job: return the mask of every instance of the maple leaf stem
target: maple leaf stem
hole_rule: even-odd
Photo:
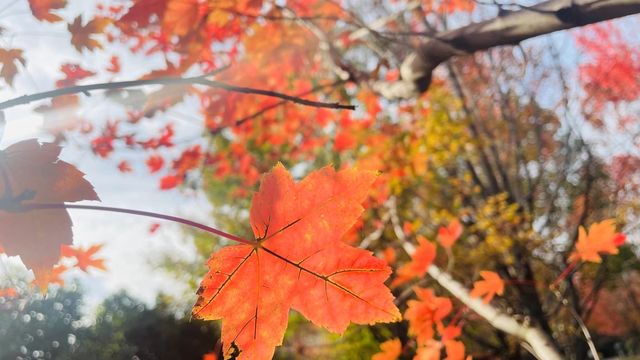
[[[33,94],[20,96],[0,103],[0,110],[19,105],[27,104],[34,101],[66,95],[82,93],[88,94],[91,91],[98,90],[121,89],[125,88],[149,85],[192,85],[197,84],[233,92],[258,95],[278,98],[298,104],[313,107],[335,109],[355,110],[355,105],[346,105],[338,103],[329,103],[310,100],[274,91],[233,85],[214,80],[208,80],[205,75],[200,76],[181,78],[183,77],[164,77],[153,79],[146,79],[72,86]]]
[[[225,232],[209,226],[190,220],[174,216],[145,211],[122,208],[92,205],[65,204],[63,203],[34,203],[32,204],[22,204],[19,209],[27,211],[36,210],[61,209],[74,209],[100,211],[112,212],[137,215],[170,221],[196,228],[222,237],[233,241],[253,246],[254,242]]]
[[[569,264],[565,269],[556,279],[549,287],[551,289],[555,289],[562,281],[566,279],[575,268],[579,262],[575,261]]]

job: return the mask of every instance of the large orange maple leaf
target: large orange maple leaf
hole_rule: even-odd
[[[222,319],[222,338],[225,354],[240,350],[240,358],[256,360],[272,358],[276,346],[282,343],[290,308],[295,309],[316,324],[338,333],[344,332],[351,321],[360,325],[400,320],[400,314],[393,302],[393,296],[384,283],[391,271],[384,261],[374,257],[370,252],[346,245],[340,239],[354,223],[364,210],[361,204],[365,199],[376,176],[374,172],[354,170],[336,171],[329,167],[313,172],[297,184],[281,164],[263,177],[259,191],[254,195],[250,212],[250,222],[256,239],[249,244],[227,247],[213,254],[208,263],[209,271],[201,283],[198,300],[192,311],[194,317],[211,320]]]

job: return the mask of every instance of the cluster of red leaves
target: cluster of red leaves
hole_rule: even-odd
[[[95,245],[87,249],[76,248],[62,244],[60,252],[60,258],[75,258],[76,262],[71,268],[60,263],[55,264],[51,269],[37,272],[32,284],[43,293],[47,292],[49,286],[54,284],[62,286],[64,283],[62,276],[65,272],[75,267],[87,273],[90,267],[100,270],[107,271],[103,259],[94,258],[95,254],[101,249],[102,245]],[[16,289],[12,288],[0,290],[0,297],[15,297],[18,293]]]
[[[443,322],[450,313],[453,307],[450,299],[443,297],[436,297],[431,289],[415,288],[415,292],[419,300],[409,300],[407,303],[408,307],[404,314],[404,318],[409,321],[409,332],[416,337],[418,346],[414,360],[440,360],[441,350],[444,345],[447,355],[446,359],[453,360],[460,360],[464,359],[465,348],[462,342],[455,340],[461,333],[461,324],[456,325],[454,318],[446,327]],[[441,340],[435,340],[436,330]]]
[[[78,64],[64,63],[66,64],[61,65],[60,71],[65,75],[65,78],[57,81],[55,85],[59,88],[72,86],[76,85],[77,81],[93,76],[96,72],[88,71],[83,68]]]
[[[395,287],[405,283],[415,278],[424,276],[428,269],[435,259],[437,251],[436,245],[421,235],[417,236],[418,245],[409,262],[401,266],[396,272],[396,277],[392,283],[392,286]],[[446,227],[439,227],[437,241],[445,248],[450,248],[458,239],[462,233],[463,229],[461,224],[457,219],[453,219]],[[405,232],[412,233],[411,224],[405,222]]]
[[[161,179],[160,189],[164,190],[172,189],[183,182],[187,172],[198,167],[202,164],[202,160],[204,156],[199,145],[196,145],[191,148],[184,151],[178,159],[174,160],[171,170],[172,174],[166,176]]]
[[[597,109],[601,108],[606,102],[636,101],[640,95],[640,55],[640,49],[623,36],[622,32],[611,21],[588,26],[576,33],[577,44],[589,55],[590,61],[580,65],[579,70],[581,81],[587,92],[593,99]]]

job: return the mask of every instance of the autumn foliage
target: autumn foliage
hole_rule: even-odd
[[[0,305],[38,298],[64,287],[69,278],[109,274],[112,263],[109,240],[74,241],[70,209],[147,217],[143,232],[158,243],[174,232],[165,222],[186,225],[182,235],[193,257],[167,256],[154,263],[186,285],[188,293],[175,299],[177,310],[199,320],[219,320],[220,339],[213,339],[202,359],[341,358],[403,359],[582,358],[638,354],[640,311],[636,300],[640,281],[637,243],[640,179],[637,109],[640,95],[640,52],[628,29],[615,22],[595,24],[549,41],[468,53],[463,40],[450,40],[451,29],[529,9],[524,6],[462,0],[362,2],[307,0],[303,1],[109,0],[89,4],[93,11],[81,13],[67,0],[29,0],[23,4],[31,22],[63,33],[63,44],[78,57],[47,65],[49,92],[36,92],[25,85],[28,71],[41,65],[27,42],[11,42],[0,48],[0,64],[2,124],[22,121],[15,108],[31,106],[48,138],[11,141],[0,152]],[[212,206],[210,220],[198,222],[175,215],[98,203],[99,197],[83,172],[60,156],[63,147],[83,154],[123,181],[144,176],[146,190],[206,198]],[[439,46],[456,48],[456,55],[431,74],[429,91],[398,103],[385,97],[385,91],[402,85],[415,75],[402,63],[428,39],[439,39]],[[16,255],[33,273],[24,284],[7,276],[3,261]],[[556,22],[567,14],[550,11]],[[0,23],[0,35],[12,28]]]

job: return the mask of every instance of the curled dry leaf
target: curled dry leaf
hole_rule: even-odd
[[[297,184],[281,164],[263,177],[259,191],[254,195],[250,212],[250,221],[255,237],[255,244],[226,247],[213,254],[208,263],[209,271],[201,283],[198,300],[192,311],[194,317],[211,320],[222,319],[222,338],[225,355],[239,349],[239,359],[271,359],[276,346],[282,343],[290,309],[295,309],[316,324],[334,332],[343,333],[350,323],[367,324],[400,320],[400,314],[393,302],[393,296],[384,283],[392,272],[385,262],[373,256],[370,252],[344,244],[340,239],[363,212],[362,205],[377,175],[373,171],[345,170],[338,172],[329,167],[313,172]]]

